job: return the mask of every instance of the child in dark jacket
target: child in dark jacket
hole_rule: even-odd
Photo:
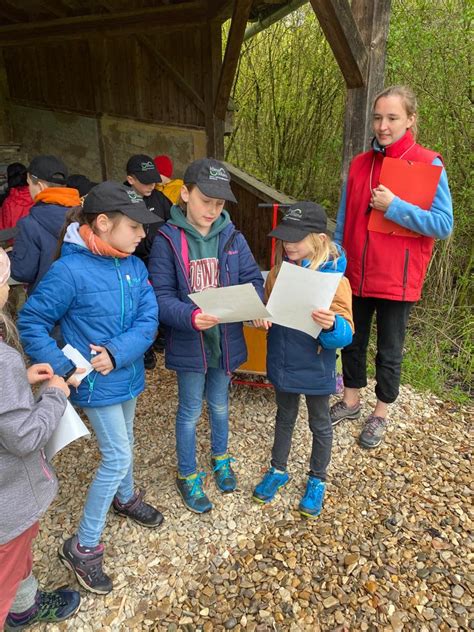
[[[10,263],[5,251],[0,248],[0,501],[4,509],[0,516],[0,629],[12,630],[19,629],[40,621],[61,621],[72,615],[79,607],[80,597],[78,592],[62,589],[47,593],[39,590],[37,581],[32,573],[32,543],[38,532],[40,516],[45,512],[57,493],[57,480],[49,463],[45,460],[43,450],[65,410],[69,389],[62,378],[53,374],[51,367],[46,364],[33,365],[27,371],[23,361],[14,324],[2,310],[7,301],[9,285]],[[44,388],[36,401],[30,386],[44,382]]]
[[[80,584],[92,592],[103,594],[112,591],[112,582],[102,569],[104,548],[100,541],[110,504],[119,515],[128,517],[146,527],[158,527],[163,519],[161,513],[143,501],[144,492],[135,492],[133,474],[133,426],[137,397],[145,388],[143,355],[156,335],[158,308],[145,266],[138,258],[131,256],[144,234],[143,225],[157,221],[156,216],[147,209],[141,197],[124,185],[108,181],[95,186],[84,199],[83,208],[77,209],[77,220],[66,228],[60,259],[56,261],[33,295],[28,300],[19,316],[19,327],[26,353],[35,360],[45,360],[77,390],[73,390],[70,400],[84,409],[96,434],[102,459],[90,488],[77,534],[67,540],[60,550],[60,558],[75,574]],[[60,323],[63,338],[89,360],[94,370],[79,384],[75,365],[68,359],[49,335],[56,321]]]
[[[218,319],[210,314],[202,313],[188,297],[190,293],[203,291],[207,288],[252,283],[259,294],[263,297],[263,278],[244,238],[235,228],[224,208],[225,200],[236,201],[230,186],[230,176],[222,163],[212,159],[202,159],[192,163],[185,172],[180,204],[172,207],[171,218],[159,231],[152,248],[149,265],[149,270],[160,308],[161,323],[165,325],[166,350],[165,357],[166,366],[177,372],[179,400],[176,421],[176,442],[178,463],[177,486],[185,505],[197,514],[212,510],[212,505],[202,488],[203,472],[198,473],[196,459],[196,426],[200,416],[204,397],[208,405],[211,433],[211,461],[217,486],[223,492],[233,492],[236,487],[236,479],[228,452],[228,392],[231,372],[246,360],[247,352],[241,323],[219,325]]]
[[[256,502],[267,503],[273,500],[277,490],[288,483],[287,463],[301,394],[305,394],[309,424],[313,437],[309,474],[305,493],[299,505],[299,512],[306,517],[316,517],[321,511],[325,490],[326,472],[331,458],[332,438],[332,427],[329,414],[329,395],[336,391],[336,349],[349,344],[352,339],[351,291],[348,280],[343,276],[330,309],[317,309],[312,312],[312,320],[323,328],[317,340],[304,332],[263,321],[258,323],[268,329],[267,376],[275,388],[277,408],[271,466],[255,489],[253,495]],[[270,272],[265,287],[266,299],[270,295],[281,265],[283,252],[285,260],[304,267],[326,273],[345,272],[346,260],[344,254],[327,236],[327,218],[323,207],[311,202],[298,202],[290,207],[282,221],[269,235],[279,240],[277,265]]]
[[[42,155],[34,158],[28,168],[27,179],[30,195],[34,202],[28,215],[20,220],[17,225],[19,231],[15,239],[14,247],[11,255],[12,275],[14,279],[28,285],[28,294],[32,293],[53,262],[58,239],[65,220],[66,215],[70,208],[78,206],[80,202],[78,190],[66,186],[68,172],[66,167],[62,161],[53,155]]]

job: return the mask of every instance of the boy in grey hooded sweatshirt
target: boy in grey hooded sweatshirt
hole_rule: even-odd
[[[32,543],[38,532],[38,519],[46,510],[57,493],[57,481],[51,466],[45,459],[43,449],[56,427],[65,410],[69,389],[62,378],[54,375],[50,366],[46,364],[33,365],[27,370],[20,352],[16,329],[12,322],[2,310],[8,298],[8,281],[10,274],[10,262],[4,250],[0,248],[0,502],[5,511],[0,516],[0,629],[11,630],[20,629],[40,621],[61,621],[75,612],[79,606],[80,598],[78,591],[58,590],[48,593],[38,590],[38,584],[32,572]],[[46,382],[39,397],[35,400],[30,385]]]

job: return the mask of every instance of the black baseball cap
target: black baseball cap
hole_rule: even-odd
[[[53,183],[66,185],[68,174],[68,169],[62,160],[53,155],[39,155],[32,159],[27,169],[28,173],[41,180]]]
[[[308,201],[302,201],[292,205],[285,211],[285,215],[275,229],[270,232],[268,236],[276,238],[286,242],[295,243],[302,240],[310,233],[327,233],[327,217],[325,209],[318,204]]]
[[[162,182],[161,177],[157,170],[153,160],[150,156],[139,154],[130,157],[127,163],[126,170],[128,175],[133,175],[143,184],[149,184]]]
[[[84,199],[83,210],[85,214],[98,214],[117,211],[122,213],[131,219],[142,224],[149,224],[163,222],[161,218],[151,211],[147,209],[142,197],[131,188],[114,181],[106,181],[93,187]]]
[[[222,163],[212,158],[205,158],[194,161],[186,170],[183,179],[185,184],[195,184],[203,194],[212,198],[225,200],[237,203],[237,201],[230,186],[231,179],[230,175]]]

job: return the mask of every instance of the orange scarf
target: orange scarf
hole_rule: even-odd
[[[125,258],[129,256],[129,253],[125,253],[114,248],[96,235],[88,225],[85,224],[80,226],[79,233],[82,238],[91,252],[98,255],[119,258]]]
[[[43,202],[47,204],[56,204],[67,207],[74,207],[80,205],[80,198],[77,189],[65,187],[48,187],[36,195],[34,199],[34,203]]]

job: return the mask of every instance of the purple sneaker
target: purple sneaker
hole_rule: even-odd
[[[113,585],[111,579],[103,571],[102,566],[104,554],[104,545],[99,545],[91,549],[81,547],[82,551],[78,549],[79,544],[77,534],[67,540],[59,550],[59,556],[64,565],[73,571],[80,585],[89,591],[98,594],[107,594],[112,591]]]
[[[114,511],[121,516],[130,518],[142,526],[150,528],[156,528],[160,526],[164,519],[162,513],[143,501],[144,495],[145,494],[144,490],[140,490],[126,503],[121,503],[116,496],[112,504]]]

